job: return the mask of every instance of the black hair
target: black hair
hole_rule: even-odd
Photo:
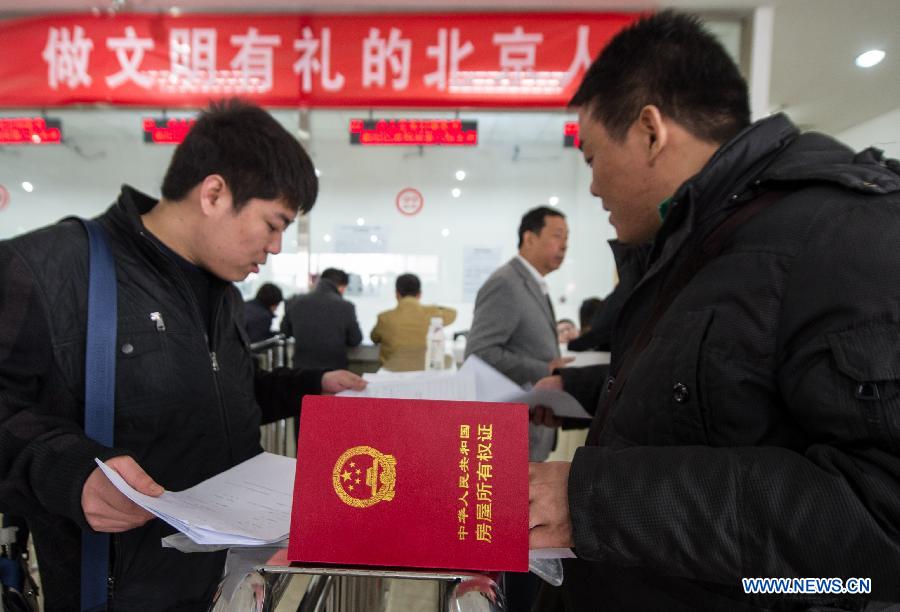
[[[579,315],[580,327],[583,329],[591,325],[594,315],[602,306],[604,301],[600,298],[596,297],[592,297],[584,299],[579,308]]]
[[[266,111],[255,105],[236,99],[212,103],[208,109],[202,112],[182,143],[177,147],[164,177],[161,189],[163,197],[172,201],[180,201],[209,175],[220,174],[232,193],[235,212],[239,211],[250,199],[257,198],[267,200],[282,199],[291,210],[307,213],[314,205],[318,192],[318,182],[313,163],[299,142]]]
[[[406,273],[397,277],[395,285],[396,292],[400,297],[415,296],[419,295],[421,292],[421,284],[420,279],[414,274]]]
[[[666,10],[643,18],[618,33],[593,62],[569,105],[586,109],[593,119],[600,122],[612,137],[620,142],[646,105],[655,105],[662,114],[676,121],[697,138],[720,144],[730,139],[751,122],[747,85],[734,62],[720,43],[702,24],[696,16]]]
[[[324,279],[330,281],[339,287],[349,285],[349,277],[347,273],[340,269],[334,268],[326,268],[320,275],[320,279]]]
[[[283,299],[283,293],[279,287],[271,283],[264,283],[258,290],[255,297],[260,303],[268,308],[278,305]]]
[[[561,211],[545,206],[539,206],[528,211],[522,218],[518,230],[518,248],[522,247],[525,232],[529,231],[539,235],[545,224],[545,217],[550,216],[556,216],[565,218],[565,216]]]

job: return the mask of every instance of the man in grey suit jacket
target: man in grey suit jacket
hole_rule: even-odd
[[[347,350],[360,344],[363,337],[356,316],[354,304],[342,298],[349,281],[348,276],[343,270],[329,268],[322,272],[314,291],[289,300],[281,326],[282,332],[296,339],[293,364],[297,368],[309,368],[346,369],[348,363]]]
[[[560,211],[547,207],[539,207],[526,212],[519,226],[519,253],[489,277],[477,294],[472,325],[467,338],[466,355],[474,354],[518,384],[534,383],[571,359],[560,359],[555,317],[544,277],[562,264],[566,252],[568,231],[564,215]],[[544,461],[553,449],[556,429],[531,423],[529,433],[529,456],[531,461]]]

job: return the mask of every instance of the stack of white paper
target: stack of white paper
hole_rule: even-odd
[[[140,493],[127,484],[117,472],[100,461],[96,460],[101,469],[118,490],[134,502],[170,524],[198,544],[247,546],[269,544],[285,539],[289,532],[296,459],[264,452],[240,464],[189,489],[179,492],[166,491],[160,497],[153,497]]]

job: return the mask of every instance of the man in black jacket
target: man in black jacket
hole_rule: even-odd
[[[259,453],[260,407],[266,421],[297,414],[302,394],[362,387],[362,380],[348,372],[282,370],[255,374],[244,326],[242,300],[232,282],[242,280],[280,250],[282,234],[298,213],[310,211],[318,191],[312,163],[297,141],[268,114],[254,106],[232,101],[204,112],[174,154],[157,201],[125,185],[116,203],[99,218],[115,260],[118,308],[114,447],[105,447],[87,438],[83,429],[88,247],[82,224],[69,219],[0,244],[0,511],[26,516],[33,531],[47,611],[79,609],[81,530],[112,533],[107,600],[112,610],[206,610],[223,569],[224,552],[185,554],[161,547],[160,539],[174,531],[120,494],[94,464],[96,456],[118,471],[133,487],[149,495],[190,487]]]
[[[561,386],[597,410],[586,443],[569,463],[531,464],[531,547],[573,547],[578,559],[565,564],[565,581],[559,592],[543,594],[566,610],[728,610],[880,607],[878,602],[900,602],[900,339],[900,166],[871,149],[857,154],[828,136],[800,132],[781,114],[750,124],[746,86],[728,55],[694,18],[667,11],[644,19],[617,35],[591,66],[571,103],[578,108],[583,154],[592,171],[591,193],[601,198],[622,243],[651,243],[646,269],[623,306],[613,331],[610,376],[604,380],[588,369],[563,372],[541,384]],[[761,584],[743,578],[827,579]]]
[[[345,271],[334,268],[327,268],[321,274],[315,288],[312,292],[294,297],[287,302],[281,326],[282,332],[296,339],[293,360],[296,367],[315,367],[346,368],[348,364],[348,349],[359,345],[363,339],[357,318],[354,304],[342,298],[349,283],[349,276]]]

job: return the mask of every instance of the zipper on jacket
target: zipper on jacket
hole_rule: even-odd
[[[164,259],[170,267],[174,269],[183,289],[187,288],[187,299],[191,303],[195,319],[203,333],[204,349],[209,355],[213,380],[213,384],[218,404],[220,417],[228,444],[228,459],[233,463],[233,455],[231,447],[230,433],[227,421],[226,412],[220,387],[218,377],[219,366],[215,348],[210,340],[206,321],[202,314],[198,300],[184,274],[176,262],[172,261],[159,245],[141,229],[140,233]],[[227,287],[220,297],[215,309],[212,321],[212,329],[215,329],[221,307]],[[165,325],[161,315],[156,319],[150,316],[156,322],[158,331],[161,325],[164,330]]]
[[[232,443],[226,408],[224,403],[217,373],[219,370],[219,366],[216,351],[216,340],[214,336],[212,340],[207,337],[207,342],[210,348],[211,361],[213,369],[213,373],[214,385],[220,411],[220,416],[225,435],[227,449],[229,461],[233,464],[234,460],[232,449]],[[217,301],[213,312],[211,329],[218,330],[217,324],[220,316],[221,307],[228,290],[226,287]]]
[[[157,331],[162,332],[166,330],[165,323],[163,318],[160,312],[153,312],[149,314],[151,321],[155,321]]]
[[[197,298],[191,286],[184,273],[176,262],[172,261],[171,259],[154,239],[147,235],[142,229],[139,233],[144,239],[148,241],[153,249],[162,256],[162,258],[170,268],[174,269],[176,275],[179,280],[183,290],[186,289],[186,293],[187,299],[192,306],[194,317],[199,329],[203,332],[203,336],[207,353],[210,349],[208,335],[205,330],[207,326],[199,305]],[[161,313],[154,312],[150,314],[150,319],[155,322],[158,331],[166,331],[165,323]]]

